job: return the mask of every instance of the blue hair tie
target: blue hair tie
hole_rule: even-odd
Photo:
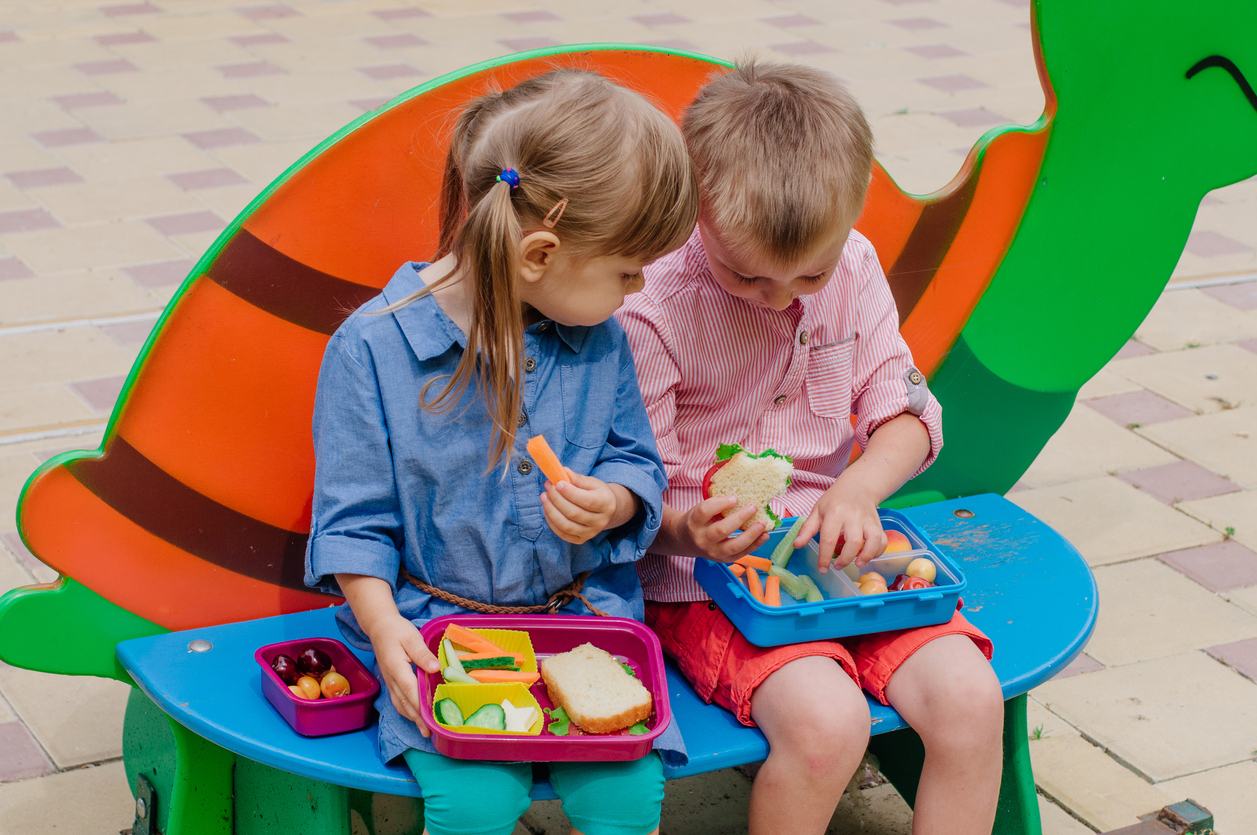
[[[496,181],[506,182],[509,186],[511,190],[518,188],[521,182],[519,174],[512,168],[506,168],[496,177]]]

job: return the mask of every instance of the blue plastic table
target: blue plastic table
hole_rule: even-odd
[[[117,655],[125,669],[160,708],[191,731],[239,755],[276,768],[337,785],[389,794],[421,796],[420,788],[404,765],[383,765],[378,754],[375,725],[360,732],[310,739],[296,734],[262,696],[254,649],[269,643],[315,636],[340,637],[331,608],[136,639],[117,644]],[[1076,550],[1054,530],[998,495],[981,495],[908,509],[905,513],[960,565],[968,580],[963,612],[995,642],[994,666],[1006,699],[1022,694],[1054,675],[1081,651],[1096,621],[1097,595],[1092,573]],[[668,670],[671,706],[691,756],[687,766],[666,771],[669,778],[693,775],[766,758],[768,745],[760,731],[742,726],[726,710],[702,703],[674,669]],[[870,701],[874,735],[902,728],[906,725],[894,710]],[[553,798],[549,784],[539,783],[533,791],[536,799]],[[211,642],[213,649],[197,653],[188,648],[197,638]],[[370,653],[357,653],[370,666]]]

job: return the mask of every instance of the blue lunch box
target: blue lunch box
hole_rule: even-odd
[[[811,603],[797,601],[782,592],[782,607],[768,606],[752,598],[744,583],[726,565],[700,558],[695,560],[694,577],[748,641],[758,646],[774,646],[937,624],[949,621],[967,584],[959,568],[901,513],[883,508],[879,513],[884,529],[902,532],[913,546],[911,550],[884,554],[858,569],[852,564],[841,570],[831,567],[824,575],[817,570],[818,538],[814,538],[805,548],[796,549],[785,567],[794,574],[810,576],[827,599]],[[860,574],[870,571],[881,573],[889,585],[918,556],[933,560],[936,570],[935,587],[862,596],[854,581]],[[794,519],[786,519],[753,554],[768,558],[793,523]]]

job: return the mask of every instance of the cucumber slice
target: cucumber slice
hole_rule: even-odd
[[[464,724],[464,718],[461,711],[457,705],[452,699],[444,698],[437,702],[434,706],[434,712],[438,721],[447,726],[456,727]]]
[[[505,712],[500,704],[487,704],[478,709],[465,719],[464,726],[501,730],[506,730]]]
[[[515,665],[515,660],[513,656],[503,656],[499,657],[478,659],[458,659],[464,670],[471,669],[502,669],[519,670],[519,666]]]
[[[806,519],[804,516],[799,516],[787,532],[779,541],[770,558],[772,565],[784,567],[788,564],[793,553],[793,541],[797,538]]]

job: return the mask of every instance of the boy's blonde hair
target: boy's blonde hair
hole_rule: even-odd
[[[829,231],[853,226],[862,209],[872,166],[872,135],[860,106],[833,75],[810,67],[749,60],[707,82],[687,110],[681,127],[698,173],[704,221],[712,224],[740,255],[752,251],[785,265],[807,256]]]
[[[470,287],[471,327],[459,366],[431,401],[424,385],[421,406],[432,413],[447,413],[458,403],[471,381],[486,398],[494,427],[488,465],[491,470],[513,446],[522,397],[523,323],[516,283],[519,275],[518,246],[526,230],[542,230],[548,215],[560,214],[551,228],[567,249],[580,257],[617,256],[648,262],[682,245],[696,224],[699,192],[694,171],[677,125],[645,98],[591,71],[556,70],[475,100],[463,111],[454,128],[443,184],[440,256],[452,252]],[[519,173],[518,188],[497,178],[508,167]],[[414,295],[408,302],[444,285],[444,279]],[[558,203],[568,201],[559,214]]]

